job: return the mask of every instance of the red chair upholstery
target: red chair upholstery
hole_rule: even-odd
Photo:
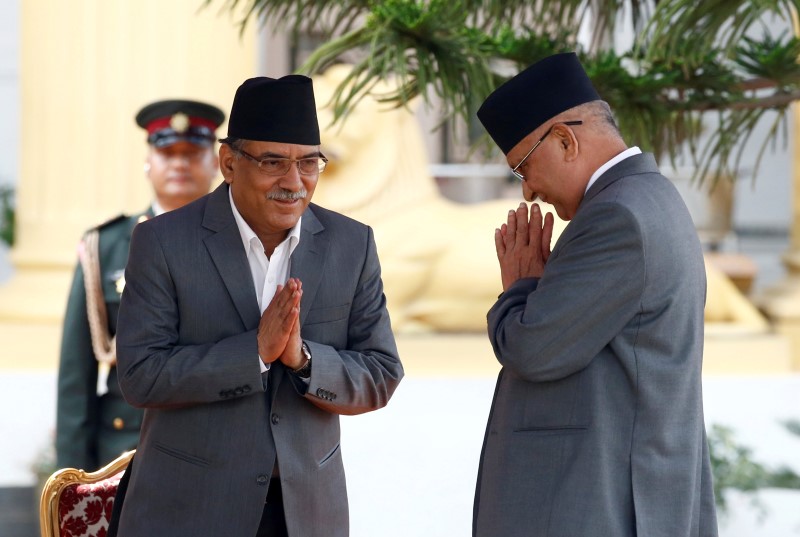
[[[45,483],[40,501],[40,524],[42,537],[106,537],[117,487],[123,472],[128,465],[136,450],[134,450],[125,453],[98,471],[88,473],[82,470],[67,468],[56,471]]]

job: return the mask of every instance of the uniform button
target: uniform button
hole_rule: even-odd
[[[237,387],[235,390],[235,395],[242,395],[244,392],[243,388],[241,387]]]
[[[322,388],[318,388],[316,392],[316,395],[319,397],[323,397],[324,391]]]
[[[251,387],[248,385],[244,385],[243,388],[243,392],[246,393],[250,392],[251,391]]]
[[[266,486],[269,481],[269,480],[266,475],[262,474],[258,475],[256,480],[258,485],[261,486]]]
[[[276,425],[279,423],[280,419],[278,415],[276,413],[272,413],[271,418],[271,422]]]
[[[223,390],[219,392],[219,396],[222,398],[227,398],[228,396],[228,392],[227,390]]]
[[[119,417],[115,417],[117,418],[114,418],[112,423],[115,430],[119,430],[123,429],[125,424],[123,419]]]

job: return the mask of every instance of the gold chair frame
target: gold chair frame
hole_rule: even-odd
[[[132,450],[124,453],[105,466],[94,472],[87,472],[81,469],[67,468],[58,470],[51,475],[45,483],[41,494],[39,512],[41,533],[41,537],[60,537],[59,504],[62,492],[69,486],[75,484],[93,484],[113,476],[127,467],[136,450]]]

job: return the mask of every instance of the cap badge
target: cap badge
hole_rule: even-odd
[[[185,132],[188,128],[190,123],[189,117],[185,114],[180,112],[173,115],[170,120],[170,127],[175,131],[181,133]]]

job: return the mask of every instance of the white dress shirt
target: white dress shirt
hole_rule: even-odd
[[[603,173],[618,163],[632,156],[643,153],[638,146],[633,146],[620,153],[598,168],[590,178],[585,190],[585,194],[589,189]]]
[[[158,216],[166,212],[156,199],[155,198],[152,202],[151,206],[154,216]]]
[[[253,280],[255,293],[258,301],[259,308],[262,315],[274,296],[278,285],[284,285],[289,277],[291,255],[299,243],[302,216],[289,232],[286,238],[274,250],[271,259],[267,257],[260,239],[245,221],[236,207],[229,188],[229,198],[232,211],[243,243]],[[269,365],[262,362],[259,356],[259,362],[262,373],[269,369]]]

